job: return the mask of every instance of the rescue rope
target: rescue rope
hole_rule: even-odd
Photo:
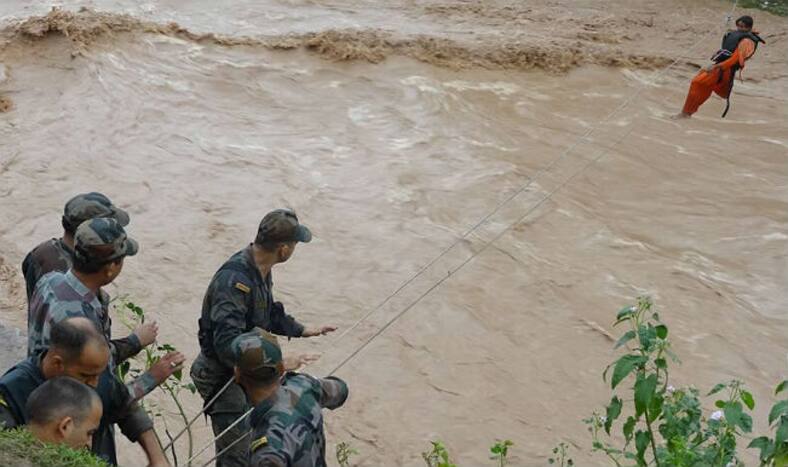
[[[414,276],[406,282],[371,312],[367,313],[353,328],[381,307],[426,270],[498,212],[504,206],[520,195],[535,181],[551,169],[581,143],[589,138],[600,126],[629,105],[645,89],[650,86],[661,76],[676,65],[685,56],[679,55],[671,64],[654,73],[646,83],[642,85],[620,105],[578,139],[566,150],[556,158],[544,169],[540,170],[512,195],[499,204],[495,208],[452,244],[431,261]],[[604,150],[602,153],[573,174],[547,195],[538,201],[519,219],[514,223],[507,226],[503,231],[488,242],[478,251],[474,253],[459,266],[452,270],[416,299],[353,352],[330,372],[328,376],[332,375],[353,358],[400,317],[409,310],[452,275],[485,250],[513,227],[523,221],[528,215],[556,192],[588,167],[605,155]],[[628,131],[612,145],[607,150],[612,149],[634,130],[633,123]],[[729,23],[739,0],[735,0],[732,8],[726,17],[726,27]],[[688,50],[692,51],[708,37],[704,36]]]
[[[408,279],[374,308],[364,315],[332,342],[332,347],[373,314],[380,309],[433,265],[501,210],[505,206],[519,196],[545,173],[549,171],[596,131],[599,127],[628,106],[631,102],[660,77],[675,66],[686,54],[678,56],[667,66],[653,73],[647,82],[639,87],[621,104],[595,125],[588,130],[549,164],[527,180],[522,186],[498,205],[434,258]],[[491,240],[485,243],[481,249],[473,253],[458,266],[451,270],[397,314],[337,365],[327,376],[332,376],[367,347],[370,343],[384,332],[395,322],[438,287],[517,225],[521,223],[534,211],[561,189],[590,167],[600,160],[635,130],[634,121],[627,130],[613,144],[603,149],[593,158],[572,174],[546,195],[535,203],[519,218],[514,222],[509,224]],[[187,465],[248,416],[254,409],[250,409],[187,461]],[[214,456],[204,467],[250,434],[250,430]],[[734,0],[732,8],[726,16],[725,26],[729,25],[739,0]],[[704,36],[686,51],[692,52],[714,31]],[[231,379],[211,402],[229,387]],[[204,412],[203,410],[194,419]]]

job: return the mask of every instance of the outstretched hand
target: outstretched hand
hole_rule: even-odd
[[[151,321],[146,323],[141,324],[134,329],[133,334],[135,334],[139,340],[142,347],[146,347],[151,344],[156,340],[158,333],[158,325],[156,321]]]
[[[302,337],[311,337],[325,335],[338,329],[336,326],[326,325],[328,326],[324,326],[315,328],[307,328],[302,332]]]
[[[162,383],[168,379],[172,375],[176,372],[182,369],[185,361],[185,356],[180,352],[175,351],[168,353],[164,356],[156,363],[151,366],[148,371],[157,383],[157,385]]]
[[[300,354],[293,356],[287,356],[283,358],[283,364],[285,371],[296,371],[303,367],[312,363],[316,361],[320,358],[320,354]]]

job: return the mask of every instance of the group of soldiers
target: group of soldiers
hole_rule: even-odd
[[[116,424],[130,441],[140,444],[151,467],[169,466],[151,419],[138,402],[185,365],[185,355],[171,351],[131,382],[121,381],[115,368],[156,341],[159,326],[153,321],[141,325],[125,338],[111,339],[110,297],[103,289],[122,272],[125,258],[138,254],[139,244],[125,233],[130,216],[99,192],[79,194],[66,203],[62,219],[63,237],[42,242],[25,257],[22,266],[28,297],[28,357],[7,371],[0,379],[0,421],[6,429],[25,426],[40,440],[88,449],[114,466],[117,462],[114,432]],[[217,466],[325,466],[325,439],[321,409],[342,407],[348,396],[347,384],[337,377],[317,378],[293,371],[310,361],[310,356],[284,357],[274,334],[288,338],[319,336],[335,331],[335,326],[307,327],[285,312],[283,305],[273,300],[271,268],[290,259],[298,243],[311,242],[312,234],[291,210],[277,209],[264,216],[252,243],[229,258],[215,273],[206,291],[198,324],[200,353],[191,366],[191,378],[204,401],[216,437]]]

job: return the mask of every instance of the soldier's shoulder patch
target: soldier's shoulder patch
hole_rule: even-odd
[[[251,291],[250,287],[240,282],[236,282],[234,286],[237,289],[245,293],[249,293]]]
[[[251,443],[250,448],[251,452],[253,452],[262,447],[266,446],[268,443],[267,437],[265,436],[261,436],[261,437],[255,440]]]
[[[3,407],[9,408],[9,407],[8,403],[7,403],[2,395],[0,395],[0,406],[5,406]]]

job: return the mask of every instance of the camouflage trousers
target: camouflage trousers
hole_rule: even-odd
[[[210,416],[214,435],[218,435],[231,425],[248,410],[249,406],[243,389],[238,385],[233,383],[221,394],[205,413]],[[218,391],[222,389],[232,375],[228,373],[226,368],[217,362],[207,358],[200,354],[193,363],[191,369],[191,377],[198,391],[206,403],[212,399]],[[215,452],[219,453],[241,437],[245,437],[216,460],[216,467],[246,467],[249,463],[249,437],[246,435],[250,428],[248,418],[232,429],[215,442]]]

